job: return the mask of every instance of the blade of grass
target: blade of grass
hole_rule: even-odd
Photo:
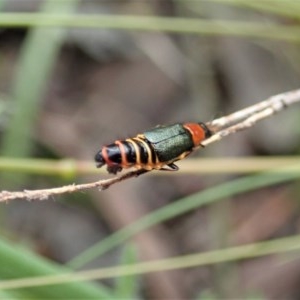
[[[115,289],[115,299],[136,299],[137,297],[138,281],[138,276],[136,275],[130,275],[126,276],[118,277],[116,278]],[[138,262],[137,261],[137,252],[135,246],[132,244],[126,244],[123,250],[123,252],[121,258],[121,264],[119,265],[133,265]]]
[[[5,4],[5,1],[7,0],[0,0],[0,12],[2,10]]]
[[[286,182],[298,179],[300,176],[300,166],[299,163],[291,167],[274,170],[260,174],[246,177],[238,179],[212,187],[188,197],[183,198],[179,201],[168,205],[154,212],[149,214],[137,221],[116,232],[85,251],[70,261],[67,265],[72,268],[77,268],[91,261],[97,257],[102,255],[108,251],[121,244],[128,239],[140,232],[144,231],[152,226],[188,212],[199,207],[209,204],[246,192],[252,191],[263,187]]]
[[[40,28],[34,28],[28,34],[22,48],[15,81],[12,93],[12,101],[14,101],[14,114],[3,137],[2,144],[2,155],[10,157],[24,157],[29,156],[32,148],[32,132],[38,115],[43,93],[44,93],[47,81],[57,56],[65,37],[66,30],[61,28],[54,28],[50,29]],[[49,15],[58,12],[67,14],[73,12],[77,5],[78,0],[70,1],[46,1],[41,9]],[[3,176],[2,181],[9,178],[9,174]],[[13,20],[17,23],[17,18]]]
[[[25,299],[25,297],[22,297],[22,293],[14,293],[10,291],[0,291],[0,299],[10,300],[14,300]],[[27,299],[29,298],[28,296]]]
[[[240,37],[273,39],[294,42],[299,42],[300,38],[300,27],[297,25],[291,25],[265,24],[247,21],[208,20],[193,18],[166,17],[148,16],[120,15],[86,15],[82,14],[74,16],[60,14],[52,15],[40,13],[2,13],[0,16],[0,26],[5,27],[27,27],[38,26],[55,27],[59,26],[81,28],[105,28],[125,30],[154,31],[160,31],[187,34],[197,34],[213,36],[235,36]]]
[[[219,298],[213,291],[206,289],[208,290],[201,291],[199,295],[196,299],[197,300],[218,300]]]
[[[175,174],[170,172],[165,172],[155,171],[151,172],[146,176],[180,176],[184,174],[242,174],[264,171],[280,167],[298,164],[300,156],[295,155],[295,156],[250,157],[198,158],[191,158],[178,162],[178,164],[180,171]],[[95,168],[95,163],[90,161],[80,161],[72,159],[62,159],[58,160],[50,159],[24,158],[16,158],[0,157],[0,172],[14,172],[41,175],[56,176],[60,176],[66,179],[72,179],[78,176],[87,174],[104,175],[108,175],[105,169],[100,169]]]
[[[69,270],[35,255],[24,248],[11,245],[4,240],[0,238],[0,276],[1,280],[6,279],[12,279],[16,278],[41,276],[47,274],[58,274],[70,272]],[[44,287],[22,290],[22,294],[29,296],[27,299],[33,297],[36,299],[112,299],[112,295],[107,288],[89,283],[83,284],[71,284],[61,285],[59,289],[54,289],[50,287]]]
[[[285,1],[279,0],[260,1],[236,0],[213,0],[214,2],[218,2],[222,4],[227,4],[242,7],[248,8],[260,11],[261,12],[265,12],[275,14],[280,16],[294,18],[299,19],[300,17],[300,5],[299,1],[293,1],[295,0],[290,1],[286,0]]]
[[[269,241],[256,243],[200,253],[187,255],[154,261],[149,261],[131,265],[104,268],[100,269],[76,272],[76,273],[51,276],[41,276],[38,278],[24,278],[24,279],[4,281],[0,282],[0,289],[7,289],[37,286],[60,284],[68,282],[75,282],[98,279],[111,278],[121,276],[125,276],[137,274],[144,274],[152,272],[180,269],[207,265],[232,261],[238,261],[267,255],[283,253],[293,251],[299,252],[300,248],[300,235],[297,235]]]

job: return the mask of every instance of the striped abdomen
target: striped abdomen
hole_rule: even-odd
[[[157,157],[153,149],[149,143],[142,134],[134,138],[130,138],[123,141],[116,141],[112,144],[103,147],[96,155],[95,160],[98,162],[97,167],[100,167],[107,163],[107,168],[109,173],[116,173],[124,168],[128,168],[133,166],[139,169],[145,169],[150,170],[154,168],[149,166],[156,165],[157,161]]]

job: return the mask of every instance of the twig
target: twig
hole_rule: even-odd
[[[249,128],[255,125],[259,121],[271,116],[279,112],[285,108],[300,101],[300,89],[288,92],[271,97],[268,99],[224,117],[212,121],[206,124],[214,133],[211,137],[203,141],[199,147],[208,145],[220,140],[229,135]],[[143,170],[136,170],[114,178],[83,184],[74,184],[55,188],[38,190],[27,190],[16,192],[4,191],[0,192],[0,202],[4,202],[19,198],[19,199],[34,200],[44,200],[52,196],[63,194],[76,192],[93,188],[97,188],[100,190],[106,189],[116,183],[147,173],[149,171]]]
[[[214,128],[218,131],[226,127],[227,128],[232,125],[237,123],[242,122],[253,115],[254,115],[267,109],[271,109],[272,111],[271,115],[272,115],[297,102],[300,102],[300,89],[291,91],[273,96],[268,99],[246,108],[238,111],[227,116],[222,117],[218,119],[216,119],[211,122],[207,123],[207,125]]]
[[[94,188],[98,188],[100,190],[104,190],[111,186],[111,185],[133,177],[136,177],[147,172],[147,170],[136,170],[138,171],[133,171],[126,173],[121,176],[105,180],[100,180],[95,182],[83,184],[73,184],[55,188],[48,189],[34,190],[26,190],[18,192],[2,191],[0,194],[0,202],[5,202],[19,198],[31,201],[32,200],[45,200],[52,196],[71,193]]]

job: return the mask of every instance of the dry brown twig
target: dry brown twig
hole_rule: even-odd
[[[214,133],[211,137],[203,141],[199,147],[203,147],[220,140],[229,135],[249,128],[255,125],[259,121],[269,117],[279,112],[285,108],[300,101],[300,89],[280,94],[273,96],[268,99],[249,107],[207,123],[206,124]],[[95,182],[83,184],[73,184],[49,189],[33,190],[27,190],[15,192],[5,191],[0,192],[0,202],[4,202],[19,198],[19,199],[32,200],[45,200],[52,196],[63,194],[76,192],[93,188],[97,188],[100,190],[106,189],[114,184],[145,173],[149,171],[143,170],[135,170],[110,179],[100,180]]]

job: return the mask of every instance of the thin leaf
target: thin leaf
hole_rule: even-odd
[[[294,180],[300,178],[300,168],[299,164],[295,164],[294,166],[284,169],[266,172],[258,175],[249,176],[238,179],[216,186],[214,186],[191,196],[186,197],[174,203],[172,203],[152,213],[147,215],[139,220],[116,232],[95,245],[91,247],[69,262],[68,265],[73,268],[77,268],[85,264],[102,255],[108,251],[121,244],[136,234],[145,230],[155,225],[181,215],[197,208],[220,201],[229,197],[235,196],[242,193],[252,191],[264,187]]]
[[[61,28],[43,29],[45,28],[33,28],[28,34],[22,48],[15,81],[12,93],[12,100],[14,103],[14,114],[3,137],[2,144],[2,155],[10,157],[24,157],[29,156],[32,149],[32,137],[33,129],[36,123],[41,103],[48,79],[66,34],[66,30]],[[66,1],[52,1],[50,0],[45,2],[42,7],[42,11],[48,14],[52,14],[58,12],[67,14],[73,12],[77,5],[78,0]],[[8,178],[8,173],[5,178]],[[13,177],[14,181],[17,178]]]
[[[11,279],[27,277],[35,277],[47,274],[58,275],[62,273],[72,272],[71,271],[58,265],[37,256],[26,249],[15,245],[11,245],[4,240],[0,238],[0,279]],[[56,289],[47,286],[43,287],[22,289],[19,292],[27,296],[33,297],[36,299],[84,299],[112,299],[112,296],[106,288],[89,283],[69,283],[67,284],[62,284]]]
[[[118,299],[124,298],[127,299],[136,299],[137,295],[138,281],[138,276],[136,275],[127,275],[129,276],[124,276],[116,278],[115,291],[115,298]],[[121,264],[119,265],[129,265],[137,263],[137,252],[135,246],[131,244],[128,244],[124,247],[121,258]]]

